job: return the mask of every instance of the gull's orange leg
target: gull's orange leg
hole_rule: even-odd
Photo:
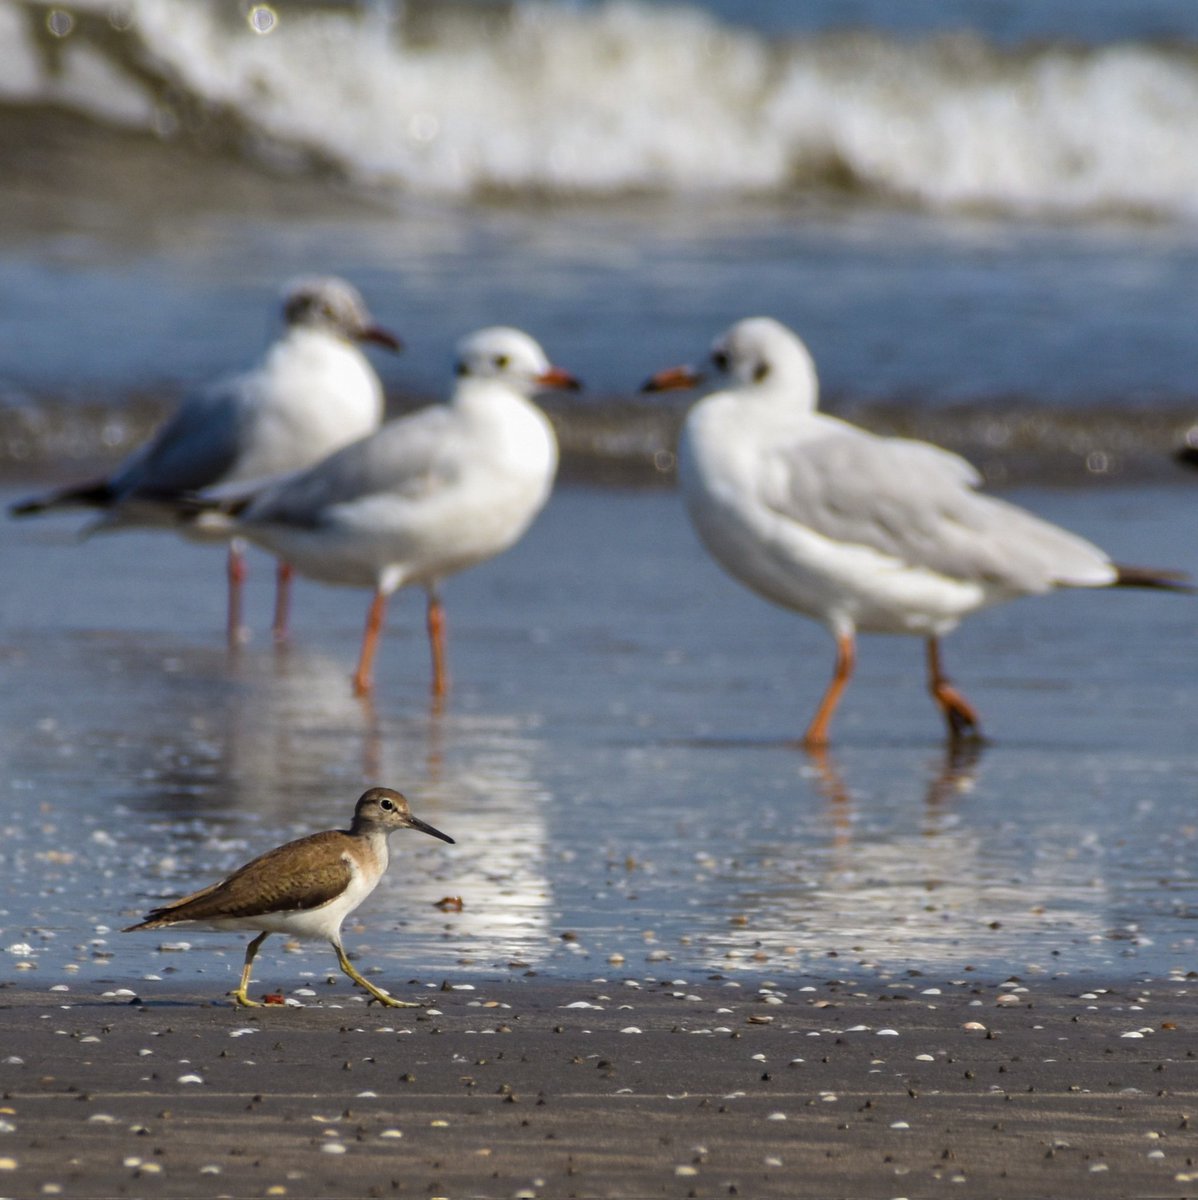
[[[439,595],[435,589],[428,589],[427,615],[427,627],[432,659],[432,695],[439,700],[446,695],[448,690],[448,678],[446,666],[445,639],[446,624],[444,610]]]
[[[227,628],[227,638],[229,647],[234,648],[241,644],[245,639],[241,616],[242,608],[242,587],[246,577],[246,567],[240,541],[234,539],[229,545],[227,561],[228,595]]]
[[[809,750],[825,747],[828,743],[828,728],[844,690],[852,675],[855,663],[855,639],[852,633],[836,635],[837,655],[833,677],[822,699],[818,709],[803,737],[803,746]]]
[[[388,594],[380,589],[376,589],[368,614],[358,665],[353,678],[353,691],[356,696],[367,696],[372,690],[372,666],[380,635],[384,624]]]
[[[279,559],[276,574],[276,593],[274,615],[272,623],[272,631],[275,642],[280,643],[286,641],[288,635],[291,591],[291,586],[294,575],[294,568],[288,563]]]
[[[981,740],[980,719],[976,711],[957,688],[952,684],[942,670],[938,638],[930,637],[927,641],[928,687],[934,700],[944,716],[948,726],[950,742],[955,743],[967,740]]]

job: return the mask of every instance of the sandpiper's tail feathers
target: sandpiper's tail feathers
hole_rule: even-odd
[[[121,932],[129,932],[149,929],[164,928],[173,923],[170,919],[163,920],[157,914],[161,913],[165,910],[157,909],[147,916],[145,920],[130,926],[122,928]]]
[[[109,481],[105,479],[59,489],[15,503],[9,507],[10,516],[19,517],[31,515],[58,508],[106,508],[115,502],[116,495]]]
[[[196,912],[197,902],[205,899],[212,895],[228,881],[222,881],[164,904],[151,909],[143,920],[131,926],[123,928],[122,933],[147,929],[165,928],[186,920],[210,915]]]
[[[1114,564],[1117,575],[1112,586],[1163,590],[1189,593],[1193,593],[1195,588],[1188,574],[1183,571],[1137,567],[1120,564]]]

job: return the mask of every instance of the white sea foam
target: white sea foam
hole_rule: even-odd
[[[0,102],[53,104],[164,136],[214,135],[249,157],[334,167],[349,179],[378,189],[461,196],[503,192],[596,196],[643,192],[787,195],[838,186],[916,206],[1073,215],[1136,212],[1168,217],[1198,217],[1198,48],[1131,43],[1090,47],[1000,47],[966,34],[911,41],[874,33],[830,34],[781,42],[723,24],[699,10],[624,1],[577,7],[533,0],[500,8],[451,5],[280,8],[270,33],[261,34],[228,6],[181,0],[133,0],[114,27],[105,4],[77,5],[69,34],[57,37],[38,28],[51,10],[30,0],[0,0]]]

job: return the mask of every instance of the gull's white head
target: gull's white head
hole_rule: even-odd
[[[578,381],[567,372],[552,365],[540,345],[528,335],[514,328],[497,326],[477,331],[459,341],[456,353],[456,373],[460,378],[501,380],[516,391],[528,395],[542,388],[578,389]]]
[[[717,372],[728,377],[741,387],[785,392],[792,403],[796,398],[806,407],[814,409],[818,399],[818,379],[813,359],[801,339],[778,321],[768,317],[753,317],[738,321],[717,338],[711,349],[711,361]]]
[[[746,399],[765,397],[807,411],[815,410],[818,398],[818,381],[813,360],[803,342],[782,324],[767,316],[742,319],[722,333],[712,345],[710,357],[715,373],[733,385],[720,393]],[[694,388],[705,381],[707,374],[689,366],[677,366],[658,371],[642,387],[642,391],[655,392]]]
[[[343,279],[332,276],[313,276],[293,280],[284,292],[283,313],[286,324],[292,328],[300,327],[320,330],[346,340],[375,342],[397,352],[402,344],[394,335],[376,325],[362,296],[355,287]]]

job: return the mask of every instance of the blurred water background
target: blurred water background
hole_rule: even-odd
[[[974,0],[655,3],[441,2],[252,5],[155,0],[58,5],[0,0],[0,459],[38,467],[137,441],[182,388],[251,359],[271,330],[280,283],[301,270],[346,273],[411,344],[409,356],[380,365],[396,403],[425,400],[443,389],[452,343],[470,329],[500,320],[526,327],[590,384],[589,401],[558,413],[572,469],[660,469],[677,413],[628,401],[649,369],[700,356],[716,331],[752,311],[789,322],[812,344],[831,406],[880,427],[918,433],[969,451],[994,480],[1167,472],[1162,456],[1194,412],[1198,297],[1198,9],[1188,0]]]
[[[749,597],[705,559],[668,491],[584,484],[668,481],[678,405],[642,402],[634,390],[651,369],[701,356],[714,333],[751,311],[777,315],[809,340],[832,410],[963,449],[1017,500],[1105,544],[1119,559],[1196,569],[1191,483],[1168,457],[1198,408],[1198,8],[1189,0],[712,0],[706,3],[37,3],[0,0],[0,485],[5,497],[102,466],[142,438],[185,388],[251,361],[273,330],[280,286],[299,272],[346,274],[409,350],[378,365],[396,409],[443,394],[454,340],[484,323],[520,324],[590,385],[583,398],[551,407],[567,456],[563,486],[520,547],[448,588],[454,692],[446,713],[430,713],[416,600],[397,603],[371,707],[348,695],[365,596],[302,584],[292,649],[276,655],[263,638],[268,570],[258,557],[251,583],[258,640],[232,658],[222,644],[220,554],[144,533],[73,544],[74,520],[0,526],[0,745],[5,759],[0,925],[3,977],[154,986],[141,977],[236,976],[241,938],[119,938],[111,932],[160,896],[199,886],[268,844],[340,821],[366,782],[397,785],[460,845],[447,851],[412,837],[347,940],[393,979],[532,970],[577,974],[975,972],[1114,977],[1190,970],[1196,912],[1193,602],[1177,597],[1084,594],[1004,607],[973,620],[946,646],[949,665],[996,740],[978,759],[946,758],[913,642],[867,638],[830,758],[813,760],[792,746],[828,676],[831,648],[822,630]],[[289,986],[324,962],[320,949],[290,963],[271,939],[258,977]],[[461,914],[431,907],[459,894]]]

